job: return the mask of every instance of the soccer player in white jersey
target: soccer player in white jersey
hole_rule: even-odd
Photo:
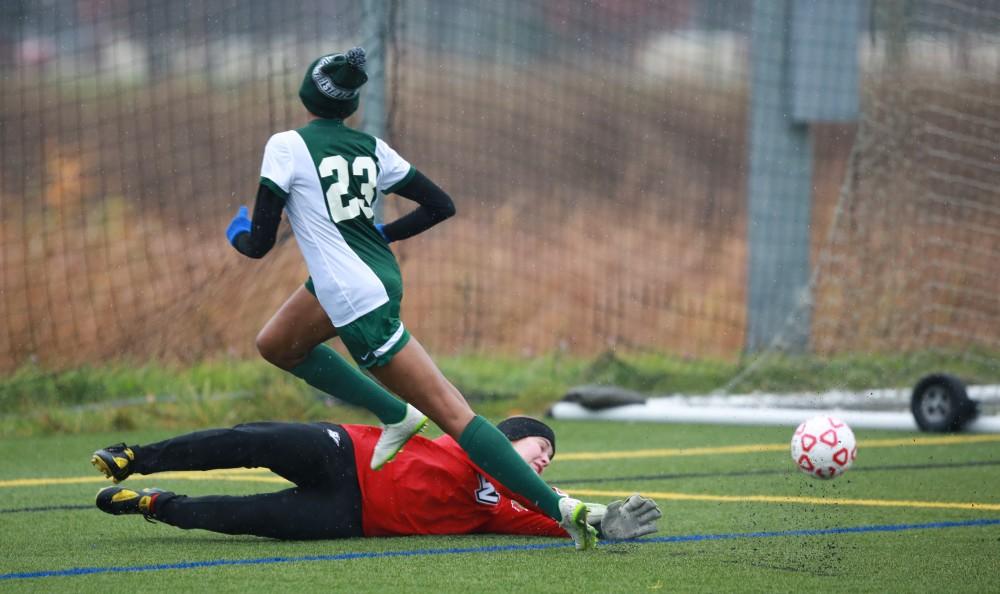
[[[403,291],[399,266],[388,244],[412,236],[455,214],[451,198],[382,140],[349,127],[342,121],[357,110],[361,86],[367,81],[364,49],[354,48],[345,53],[322,56],[308,67],[298,95],[312,118],[304,127],[272,135],[265,148],[261,176],[252,220],[243,206],[227,228],[227,239],[243,255],[260,259],[273,247],[282,211],[286,211],[311,278],[291,295],[259,333],[256,345],[264,358],[327,393],[372,411],[384,425],[370,464],[374,470],[391,460],[407,441],[424,427],[428,416],[459,444],[478,467],[555,519],[572,535],[578,549],[593,548],[597,534],[587,522],[587,506],[551,489],[516,452],[502,432],[472,410],[463,396],[443,375],[417,340],[410,335],[399,317]],[[377,190],[401,195],[418,203],[418,208],[389,224],[375,225],[373,208]],[[401,398],[404,403],[323,344],[338,335],[355,361]]]

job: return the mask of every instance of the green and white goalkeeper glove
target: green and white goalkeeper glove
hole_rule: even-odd
[[[601,538],[620,540],[635,538],[653,533],[657,531],[656,521],[661,518],[662,514],[655,502],[638,494],[634,494],[625,500],[614,501],[606,506],[601,504],[587,503],[588,511],[588,522],[599,530]]]

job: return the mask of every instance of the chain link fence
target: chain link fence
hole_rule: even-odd
[[[747,322],[747,217],[752,3],[735,0],[631,1],[518,0],[486,2],[412,0],[378,5],[388,26],[386,140],[455,198],[459,216],[395,247],[406,282],[403,317],[408,327],[435,353],[499,353],[528,356],[559,351],[589,356],[615,349],[664,353],[683,358],[737,360],[744,356]],[[286,225],[276,250],[261,262],[244,259],[227,245],[223,231],[237,205],[252,202],[264,143],[271,133],[301,126],[307,118],[295,91],[312,58],[359,44],[365,10],[359,2],[235,2],[18,0],[0,6],[0,321],[0,371],[34,362],[55,368],[117,360],[195,361],[218,356],[253,357],[256,331],[307,275]],[[996,350],[1000,336],[1000,293],[994,263],[1000,249],[1000,167],[997,156],[1000,6],[984,0],[874,1],[858,38],[863,110],[860,123],[813,125],[811,350],[822,355],[915,349]],[[388,198],[384,215],[391,220],[411,207],[404,199]]]

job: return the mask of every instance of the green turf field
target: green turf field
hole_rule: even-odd
[[[795,471],[786,448],[792,429],[583,422],[552,422],[559,437],[559,454],[545,476],[552,483],[586,500],[604,502],[635,491],[656,498],[664,512],[659,534],[629,543],[603,543],[596,552],[577,553],[566,540],[492,536],[422,537],[293,543],[185,531],[133,517],[109,517],[92,506],[93,496],[106,482],[88,463],[93,449],[119,441],[142,444],[174,433],[161,431],[0,440],[0,522],[3,526],[0,589],[15,591],[217,591],[466,592],[871,591],[996,591],[1000,586],[1000,435],[943,436],[858,430],[859,456],[853,470],[833,482],[817,482]],[[256,470],[201,476],[133,477],[127,482],[135,486],[157,486],[188,494],[245,493],[283,488],[278,477]]]

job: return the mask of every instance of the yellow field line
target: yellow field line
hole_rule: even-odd
[[[749,444],[742,445],[711,447],[654,449],[627,451],[560,453],[556,461],[584,461],[618,459],[653,458],[754,453],[785,451],[790,447],[786,444]],[[951,435],[869,440],[861,440],[858,449],[943,445],[954,445],[995,442],[1000,442],[1000,435]],[[228,469],[203,472],[170,472],[156,474],[160,478],[186,480],[215,480],[241,482],[287,483],[284,479],[271,474],[263,469]],[[98,483],[111,483],[103,477],[39,478],[0,480],[0,488],[34,486]]]
[[[880,507],[895,507],[919,509],[947,509],[985,511],[1000,511],[1000,503],[956,502],[866,499],[828,498],[788,496],[748,495],[722,495],[692,494],[672,492],[644,492],[643,495],[657,500],[694,501],[733,503],[776,503],[814,505]],[[575,489],[571,492],[574,497],[600,497],[623,498],[632,495],[636,491],[614,491]]]
[[[157,479],[189,480],[206,480],[240,482],[289,483],[284,479],[272,474],[264,469],[232,470],[219,471],[194,471],[157,473]],[[102,476],[87,477],[47,478],[0,480],[0,488],[15,487],[44,486],[94,483],[112,484],[110,480]]]
[[[590,461],[597,460],[676,457],[711,455],[739,454],[784,451],[789,448],[789,444],[749,444],[743,445],[708,447],[653,449],[624,451],[563,453],[558,455],[555,461]],[[925,436],[905,438],[865,440],[859,441],[859,449],[919,446],[950,445],[996,442],[1000,442],[1000,435],[994,434],[982,435],[959,435]]]
[[[674,492],[655,492],[643,491],[642,495],[663,501],[696,501],[730,503],[767,503],[813,505],[910,508],[915,509],[949,509],[973,511],[1000,511],[1000,503],[964,502],[831,498],[793,496],[693,494]],[[208,480],[241,482],[288,483],[285,479],[271,474],[260,474],[259,469],[250,471],[170,472],[156,474],[158,478],[178,480]],[[69,478],[23,479],[0,481],[0,487],[43,486],[90,483],[110,483],[104,477],[75,477]],[[609,490],[573,489],[573,495],[579,497],[596,497],[623,498],[634,494],[635,490]]]

